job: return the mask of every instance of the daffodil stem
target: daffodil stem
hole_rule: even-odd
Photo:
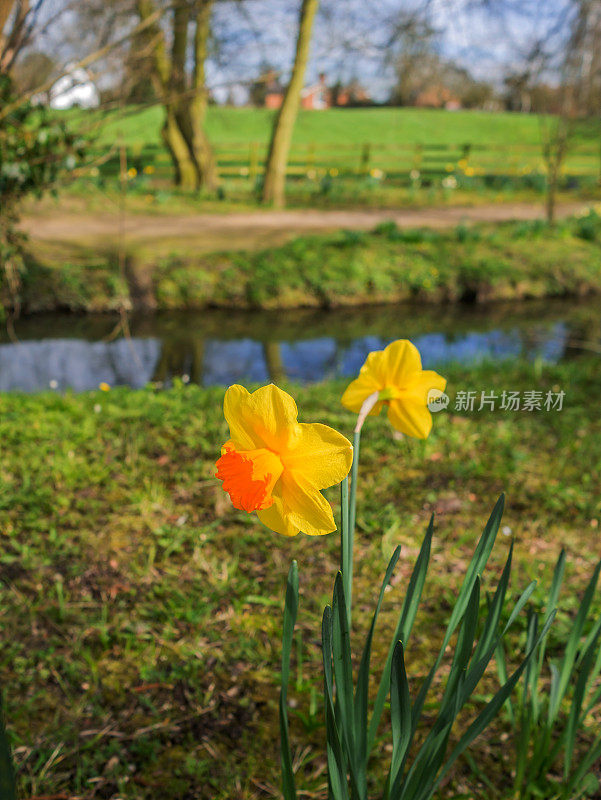
[[[354,435],[353,458],[351,476],[350,501],[349,500],[349,480],[347,476],[341,484],[341,568],[347,611],[348,626],[350,631],[352,618],[353,555],[356,512],[356,500],[361,429],[355,431]]]
[[[358,471],[360,448],[361,430],[354,432],[353,451],[353,456],[351,476],[350,504],[349,519],[349,526],[351,538],[354,539],[354,535],[356,518],[356,498]]]
[[[346,604],[348,625],[350,631],[351,621],[352,587],[353,555],[353,541],[352,530],[350,526],[349,501],[349,482],[347,477],[341,482],[341,570]]]

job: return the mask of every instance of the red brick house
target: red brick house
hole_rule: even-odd
[[[371,103],[371,97],[368,91],[355,80],[347,85],[338,84],[334,87],[333,94],[332,105],[340,107],[350,106],[367,105]]]
[[[315,84],[308,86],[301,91],[301,107],[305,109],[321,110],[331,107],[331,92],[326,83],[325,74],[321,73],[319,77],[319,81]],[[281,107],[284,96],[284,89],[277,80],[274,72],[273,76],[269,76],[266,82],[266,88],[264,106],[270,109],[277,109]]]
[[[461,108],[461,100],[443,85],[434,84],[420,92],[415,99],[414,105],[417,107],[434,108],[445,108],[449,110],[457,110]]]
[[[331,92],[327,86],[325,74],[321,72],[318,83],[305,88],[301,92],[301,107],[305,109],[323,110],[331,107]]]
[[[271,109],[279,109],[282,104],[284,95],[284,89],[280,83],[276,73],[274,70],[270,70],[265,77],[265,84],[264,107]]]

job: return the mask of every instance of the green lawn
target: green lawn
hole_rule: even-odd
[[[331,109],[321,112],[300,110],[294,133],[294,143],[336,144],[373,142],[374,144],[391,145],[422,143],[459,144],[506,144],[540,145],[541,119],[537,114],[499,113],[476,111],[449,112],[442,110],[410,108],[368,108],[364,109]],[[159,145],[163,112],[160,106],[143,109],[132,107],[125,110],[100,113],[93,111],[66,112],[87,126],[102,120],[98,137],[99,144],[112,144],[120,139],[129,146],[139,143]],[[275,112],[265,109],[210,106],[207,118],[207,133],[216,144],[244,141],[264,143],[268,141]],[[595,129],[582,130],[582,138],[594,143],[596,134]]]
[[[433,190],[440,189],[444,178],[457,180],[453,188],[445,193],[456,203],[466,202],[464,192],[475,195],[484,193],[490,201],[507,200],[502,193],[509,192],[513,199],[534,199],[544,191],[546,168],[542,153],[543,131],[549,127],[549,119],[535,115],[405,108],[302,110],[296,123],[288,166],[289,179],[288,200],[293,205],[371,205],[433,205],[442,201]],[[164,113],[159,106],[143,109],[133,107],[111,112],[81,111],[62,112],[65,119],[92,138],[89,155],[100,160],[93,174],[102,189],[116,180],[120,169],[119,146],[125,146],[132,189],[137,185],[144,192],[168,185],[172,178],[172,163],[159,135]],[[215,151],[222,182],[219,199],[247,203],[256,199],[273,120],[272,110],[211,106],[205,126]],[[580,124],[571,141],[561,187],[571,192],[595,193],[599,171],[598,122]]]
[[[88,798],[246,800],[278,796],[277,684],[282,590],[290,559],[298,558],[301,580],[302,663],[294,659],[292,741],[299,767],[298,783],[315,798],[325,798],[319,621],[337,567],[338,537],[285,539],[262,528],[253,518],[232,509],[214,477],[214,463],[227,432],[221,411],[223,390],[178,385],[174,389],[35,396],[4,395],[0,400],[0,613],[2,618],[1,683],[18,765],[22,797],[45,796]],[[547,587],[560,547],[568,548],[568,570],[560,617],[548,643],[552,654],[569,629],[581,591],[600,555],[601,425],[598,410],[601,381],[598,358],[587,356],[556,366],[522,363],[446,369],[452,399],[458,390],[566,390],[562,412],[486,412],[438,414],[431,437],[424,443],[394,439],[384,419],[368,420],[364,435],[355,562],[357,631],[365,631],[376,584],[396,543],[404,547],[393,590],[387,594],[373,664],[380,664],[406,582],[430,514],[436,513],[435,541],[423,605],[405,656],[413,694],[426,670],[474,544],[500,491],[507,490],[508,506],[493,554],[493,573],[502,567],[512,535],[516,545],[511,591],[515,593],[533,577]],[[323,421],[350,435],[354,418],[339,405],[342,383],[293,388],[302,421]],[[474,758],[502,799],[506,797],[511,762],[507,720],[501,717],[487,736],[475,743]],[[490,793],[460,760],[440,797],[481,797]],[[514,663],[525,640],[523,617],[508,648]],[[580,743],[583,748],[601,722],[598,714]],[[493,692],[496,680],[491,672],[481,692]],[[545,594],[541,587],[532,600],[538,609]],[[379,751],[388,760],[386,732]],[[328,494],[337,510],[336,491]]]

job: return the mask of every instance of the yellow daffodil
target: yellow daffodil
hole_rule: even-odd
[[[225,394],[224,414],[230,430],[230,439],[223,445],[217,465],[216,477],[223,481],[223,488],[230,496],[234,507],[249,512],[257,511],[260,521],[275,532],[290,536],[295,535],[300,531],[310,535],[326,534],[336,530],[332,510],[320,491],[342,481],[350,470],[352,459],[352,446],[344,436],[326,425],[297,423],[297,406],[292,397],[271,383],[251,393],[239,385],[232,385]]]
[[[422,369],[421,358],[418,349],[408,340],[397,340],[389,345],[383,350],[370,353],[360,371],[358,378],[348,386],[342,397],[342,404],[352,411],[359,413],[365,401],[372,395],[378,393],[377,401],[369,413],[376,416],[385,404],[388,409],[388,418],[392,426],[400,432],[416,438],[427,438],[432,426],[432,419],[428,406],[428,395],[431,390],[443,392],[446,386],[446,380],[435,372]]]

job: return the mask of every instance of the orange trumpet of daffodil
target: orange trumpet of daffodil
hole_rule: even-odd
[[[432,425],[432,418],[428,406],[428,395],[431,390],[443,392],[446,386],[446,380],[434,371],[422,369],[421,358],[418,349],[408,340],[397,340],[388,345],[384,350],[371,352],[363,365],[357,378],[347,388],[342,397],[342,404],[350,410],[359,413],[365,401],[377,392],[377,400],[369,412],[372,416],[379,414],[383,406],[387,406],[389,421],[395,429],[407,435],[418,438],[425,438],[429,435]]]
[[[352,460],[352,445],[343,435],[323,424],[304,424],[297,421],[297,407],[292,397],[271,383],[251,393],[239,385],[232,385],[225,394],[224,414],[230,430],[230,439],[223,445],[217,465],[216,477],[223,481],[223,489],[228,492],[235,507],[250,513],[256,511],[262,523],[278,533],[291,536],[301,531],[310,535],[322,535],[336,530],[332,510],[320,490],[341,482],[348,475]]]

